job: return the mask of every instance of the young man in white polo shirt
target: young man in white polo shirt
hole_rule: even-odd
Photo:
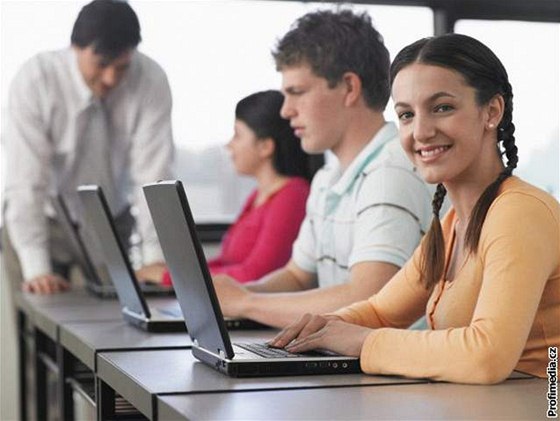
[[[227,316],[249,318],[272,326],[283,327],[307,313],[325,313],[369,297],[380,289],[410,257],[428,226],[431,214],[431,192],[418,175],[401,149],[396,125],[384,122],[383,112],[389,97],[389,55],[380,35],[372,26],[369,16],[345,10],[339,12],[321,11],[304,15],[279,42],[273,54],[278,69],[282,74],[282,87],[285,97],[281,115],[289,120],[304,149],[310,153],[333,152],[337,162],[328,164],[315,176],[307,206],[307,214],[293,248],[292,259],[285,267],[252,284],[242,286],[226,276],[216,276],[214,280],[223,313]]]

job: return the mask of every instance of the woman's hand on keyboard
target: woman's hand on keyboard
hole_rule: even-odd
[[[306,314],[298,321],[288,326],[269,342],[269,346],[284,348],[290,352],[298,353],[308,351],[314,349],[324,349],[335,352],[342,355],[353,356],[360,356],[362,346],[366,338],[372,331],[372,329],[344,322],[338,317],[333,315],[323,316]]]

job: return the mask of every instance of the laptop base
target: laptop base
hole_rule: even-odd
[[[113,285],[103,284],[105,285],[95,284],[91,282],[86,283],[86,290],[101,299],[114,299],[118,298],[115,287]],[[145,296],[154,297],[175,297],[174,289],[170,288],[161,288],[155,287],[149,284],[144,285],[140,284],[141,291]]]
[[[117,295],[114,288],[109,288],[105,285],[101,285],[90,283],[86,283],[86,290],[90,293],[101,299],[116,299]]]
[[[202,362],[231,377],[262,377],[283,376],[306,375],[343,374],[352,374],[361,373],[360,364],[359,359],[351,359],[347,357],[340,357],[340,360],[335,358],[326,360],[319,357],[317,361],[306,359],[299,361],[295,359],[280,360],[266,359],[251,361],[236,361],[223,359],[204,350],[193,346],[192,351],[193,355]]]
[[[122,310],[123,319],[135,327],[148,332],[157,333],[162,333],[164,332],[168,333],[179,332],[185,333],[187,330],[184,320],[160,320],[146,319],[141,315],[129,312],[124,309]]]
[[[233,319],[227,318],[223,321],[225,321],[225,325],[228,330],[268,330],[272,329],[271,327],[249,319]]]

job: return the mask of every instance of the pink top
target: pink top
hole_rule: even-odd
[[[253,206],[257,196],[256,189],[248,198],[237,221],[228,230],[223,239],[220,255],[208,262],[209,267],[212,274],[226,274],[242,283],[255,280],[285,265],[291,256],[292,245],[296,238],[305,215],[305,206],[310,187],[308,182],[304,178],[292,177],[283,187],[268,198],[266,202],[259,206]],[[163,284],[170,284],[170,274],[166,271],[163,277]]]

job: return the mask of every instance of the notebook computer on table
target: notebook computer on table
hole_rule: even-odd
[[[229,337],[201,245],[198,239],[193,218],[182,183],[178,181],[164,181],[144,186],[144,191],[164,255],[172,276],[172,281],[193,342],[192,352],[197,359],[232,377],[295,375],[348,373],[360,372],[359,358],[347,357],[328,352],[323,353],[293,354],[286,351],[269,347],[263,343],[252,343],[232,344]]]
[[[71,214],[62,195],[57,195],[51,198],[51,202],[56,213],[58,221],[65,235],[66,239],[72,247],[79,266],[84,276],[85,283],[87,290],[101,298],[116,298],[116,290],[112,281],[98,245],[94,238],[94,234],[82,224],[77,223]],[[174,291],[172,287],[152,283],[140,282],[143,294],[151,296],[174,296]]]
[[[144,330],[155,332],[169,332],[186,331],[185,323],[176,300],[170,298],[164,302],[158,303],[158,308],[150,308],[144,296],[139,282],[136,277],[124,248],[119,239],[109,207],[102,190],[99,186],[79,186],[78,195],[83,206],[84,220],[97,242],[97,246],[102,252],[103,259],[116,290],[124,319],[131,324]]]

